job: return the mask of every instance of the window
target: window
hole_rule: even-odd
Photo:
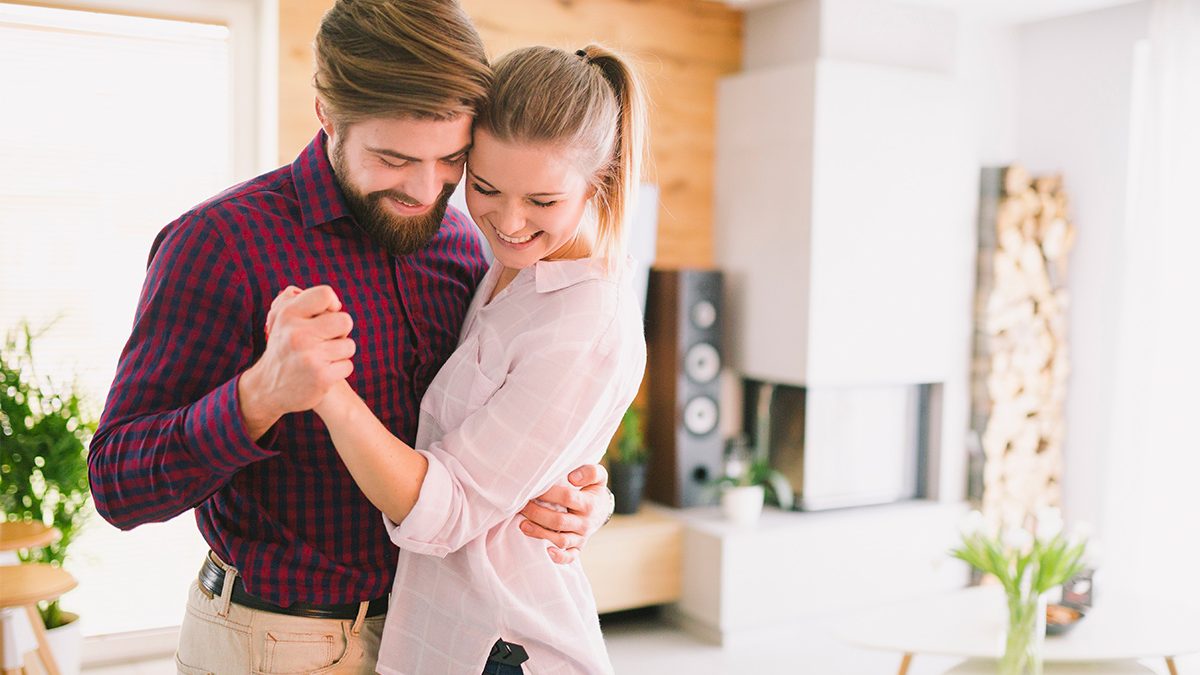
[[[0,126],[0,331],[7,331],[22,319],[51,328],[38,340],[36,356],[41,372],[59,381],[76,378],[98,414],[132,323],[150,246],[157,231],[191,206],[255,172],[255,156],[269,156],[255,145],[255,107],[246,108],[244,73],[257,74],[254,63],[233,62],[238,40],[230,26],[242,26],[254,7],[248,1],[233,21],[206,23],[0,3],[0,87],[5,99]],[[169,522],[122,533],[95,516],[78,541],[68,566],[81,584],[64,598],[64,608],[81,614],[84,635],[99,635],[179,625],[188,586],[206,548],[189,513]],[[236,2],[202,2],[204,12]],[[171,3],[175,11],[189,3]]]

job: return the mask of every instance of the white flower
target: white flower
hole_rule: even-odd
[[[1028,550],[1033,544],[1034,539],[1029,531],[1020,527],[1010,527],[1005,530],[1002,537],[1002,541],[1006,549],[1024,552]]]
[[[1057,508],[1043,508],[1038,510],[1035,517],[1037,522],[1036,531],[1036,536],[1037,540],[1044,542],[1048,541],[1052,539],[1063,531],[1064,527],[1061,511]]]
[[[959,530],[963,538],[975,536],[983,533],[985,526],[985,520],[983,514],[978,510],[972,510],[960,521]]]

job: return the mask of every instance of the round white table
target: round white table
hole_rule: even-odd
[[[871,649],[896,651],[903,654],[899,674],[905,675],[914,656],[922,653],[971,659],[954,670],[955,675],[989,672],[986,665],[1002,655],[1007,611],[1000,586],[985,586],[904,602],[854,614],[839,625],[837,632],[847,642]],[[1200,608],[1182,606],[1166,600],[1126,597],[1098,593],[1095,607],[1065,635],[1046,637],[1044,652],[1047,673],[1151,673],[1135,661],[1144,658],[1164,658],[1171,675],[1179,675],[1173,657],[1200,651]]]

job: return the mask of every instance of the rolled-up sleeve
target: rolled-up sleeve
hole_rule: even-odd
[[[488,402],[467,417],[463,424],[429,447],[419,450],[428,460],[428,469],[416,505],[402,523],[396,524],[384,516],[391,537],[398,546],[411,552],[444,557],[520,511],[526,502],[543,493],[580,464],[597,461],[619,415],[613,413],[631,397],[629,367],[603,336],[591,340],[555,345],[537,350],[514,364],[505,381]]]

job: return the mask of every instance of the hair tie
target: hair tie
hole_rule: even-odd
[[[578,56],[582,58],[586,61],[590,61],[590,60],[585,49],[579,49],[574,53]]]

